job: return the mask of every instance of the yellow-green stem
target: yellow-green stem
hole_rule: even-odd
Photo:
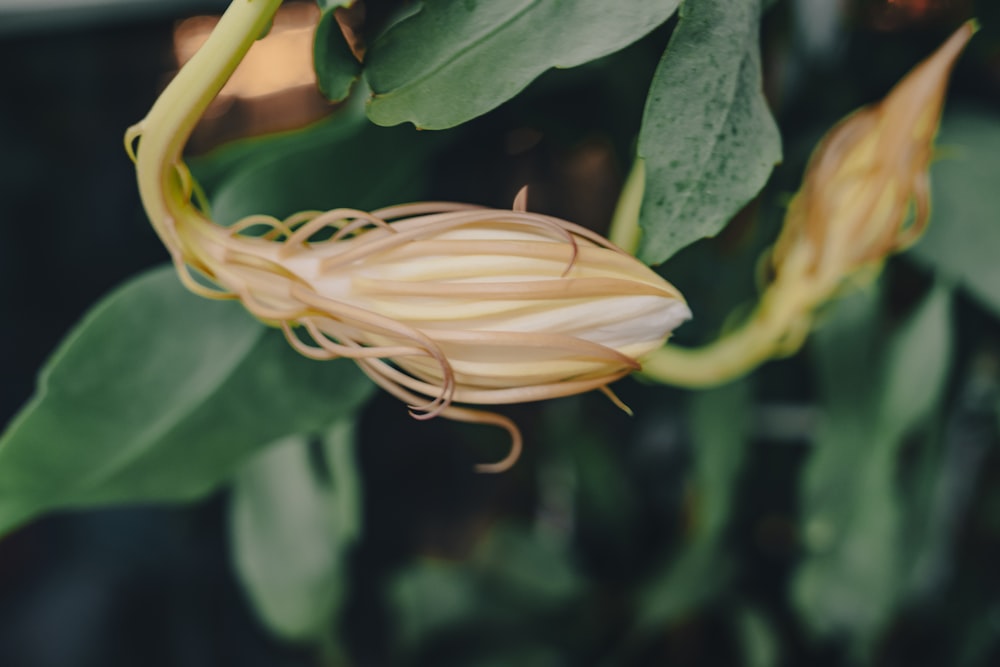
[[[643,376],[661,383],[693,389],[714,387],[733,381],[747,374],[770,359],[788,354],[798,349],[808,329],[808,321],[802,318],[811,311],[808,293],[794,288],[785,289],[785,284],[779,283],[771,285],[763,296],[757,309],[739,328],[726,333],[715,342],[698,348],[686,348],[674,345],[666,345],[648,354],[641,360]]]
[[[635,255],[638,249],[641,236],[641,229],[639,225],[640,210],[644,193],[645,176],[644,161],[637,157],[624,184],[615,209],[608,235],[610,241],[630,254]]]
[[[137,179],[142,200],[152,223],[164,241],[168,242],[170,233],[165,226],[181,217],[200,217],[184,191],[178,172],[182,151],[192,131],[205,110],[228,79],[252,44],[266,29],[282,0],[233,0],[206,42],[170,83],[146,116],[129,136],[141,135],[136,157]]]

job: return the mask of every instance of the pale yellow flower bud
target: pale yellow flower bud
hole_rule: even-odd
[[[294,348],[315,359],[353,358],[376,383],[408,402],[417,417],[441,415],[499,423],[516,433],[504,418],[452,407],[451,403],[500,404],[552,398],[601,388],[639,368],[639,357],[661,346],[674,328],[691,315],[679,292],[645,265],[589,230],[559,219],[519,210],[497,210],[457,204],[424,203],[395,207],[369,213],[347,209],[299,214],[285,221],[255,215],[228,229],[196,216],[174,225],[169,245],[187,286],[209,297],[238,297],[253,315],[281,327]],[[219,291],[205,287],[186,272],[189,264],[218,286]]]
[[[195,123],[277,9],[281,0],[234,0],[205,44],[177,75],[144,119],[126,132],[126,148],[135,161],[140,192],[151,222],[170,252],[181,279],[189,289],[208,298],[238,298],[255,317],[280,328],[297,351],[316,359],[351,358],[379,385],[408,403],[418,419],[440,415],[459,420],[494,424],[507,428],[513,440],[510,455],[499,463],[479,466],[480,470],[503,470],[516,460],[522,442],[517,428],[507,417],[453,405],[457,403],[490,405],[538,400],[600,389],[612,396],[606,385],[639,368],[639,357],[659,346],[690,313],[679,292],[646,266],[595,233],[563,220],[527,212],[523,196],[511,211],[448,203],[419,203],[368,213],[349,209],[299,213],[285,220],[253,215],[228,228],[217,225],[191,203],[195,187],[180,154]],[[191,267],[212,285],[193,277]]]

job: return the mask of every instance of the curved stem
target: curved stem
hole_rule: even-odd
[[[786,283],[775,283],[765,292],[756,311],[741,327],[724,335],[713,343],[697,348],[686,348],[667,344],[642,358],[642,375],[657,382],[687,388],[708,388],[728,383],[742,377],[770,359],[792,353],[800,347],[809,324],[801,321],[812,309],[808,292]]]
[[[611,242],[631,255],[635,255],[639,246],[641,235],[641,229],[639,225],[640,210],[644,194],[645,178],[644,160],[637,156],[624,184],[614,212],[608,234],[608,238]]]
[[[282,0],[233,0],[206,42],[170,83],[143,120],[130,132],[130,136],[141,135],[140,144],[136,154],[136,172],[141,198],[153,225],[163,240],[169,245],[171,236],[168,225],[182,217],[200,219],[201,215],[191,203],[178,169],[183,149],[192,131],[205,110],[228,79],[252,44],[265,31]]]

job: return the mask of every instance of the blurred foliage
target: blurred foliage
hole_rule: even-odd
[[[615,389],[637,415],[631,419],[597,394],[510,409],[527,436],[525,457],[501,478],[475,476],[471,465],[502,449],[503,437],[486,428],[410,420],[403,407],[374,391],[352,364],[309,362],[235,306],[188,296],[167,268],[139,276],[105,298],[69,335],[42,372],[36,395],[0,439],[0,524],[6,532],[42,512],[124,503],[192,501],[229,486],[225,499],[200,510],[228,518],[229,556],[261,625],[276,636],[306,648],[293,664],[424,665],[991,665],[1000,663],[1000,282],[997,272],[1000,150],[1000,15],[994,3],[979,2],[983,29],[959,64],[933,170],[933,219],[920,245],[891,263],[877,285],[852,291],[829,305],[807,350],[729,386],[696,394],[624,380]],[[797,29],[818,11],[816,2],[742,2],[723,11],[715,0],[688,0],[672,20],[677,3],[623,3],[611,23],[589,22],[606,3],[578,3],[564,20],[527,20],[565,3],[516,4],[430,1],[397,15],[402,3],[368,3],[366,67],[357,67],[334,17],[340,2],[324,2],[315,51],[321,87],[332,100],[354,92],[328,119],[299,131],[233,143],[193,164],[218,220],[341,206],[368,208],[429,197],[503,205],[525,180],[532,185],[531,207],[601,225],[637,147],[648,166],[645,254],[689,297],[697,319],[677,334],[687,344],[710,338],[754,299],[754,262],[771,241],[815,140],[836,119],[879,96],[971,11],[973,3],[932,2],[936,24],[911,20],[892,33],[871,22],[873,0],[843,3],[846,20]],[[19,207],[0,244],[2,283],[33,295],[73,289],[67,275],[86,275],[94,254],[74,248],[79,227],[100,231],[104,212],[96,196],[74,213]],[[47,178],[22,130],[32,117],[0,103],[0,135],[12,149],[3,198],[14,202],[32,174]],[[145,557],[186,573],[184,558],[146,538],[150,513],[123,533]],[[55,266],[57,241],[66,247],[58,283],[30,268]],[[25,231],[42,220],[57,232],[49,248]],[[0,586],[4,551],[33,536],[31,527],[0,542]],[[113,515],[79,513],[83,529]],[[205,534],[175,530],[172,545]],[[76,659],[72,666],[138,663]],[[78,125],[45,119],[44,130]],[[488,20],[502,27],[479,41]],[[14,327],[33,327],[23,313]]]
[[[995,175],[1000,172],[1000,125],[996,113],[982,108],[959,106],[947,115],[942,123],[938,141],[940,157],[933,170],[933,204],[935,208],[934,224],[913,251],[914,256],[951,280],[961,284],[986,307],[1000,315],[1000,267],[995,260],[995,248],[1000,247],[1000,218],[995,198],[983,195],[995,186]]]
[[[240,470],[233,484],[230,516],[235,565],[258,611],[270,627],[287,640],[313,640],[325,645],[332,656],[340,656],[339,637],[328,637],[329,628],[339,617],[347,591],[347,554],[361,533],[360,491],[357,467],[353,463],[354,431],[350,418],[341,420],[315,441],[302,436],[289,436],[260,453]]]
[[[807,554],[795,575],[791,595],[808,629],[822,636],[846,636],[856,643],[856,651],[866,650],[882,630],[905,593],[907,573],[912,567],[917,545],[908,544],[902,529],[907,510],[897,488],[896,469],[904,437],[926,422],[930,412],[938,407],[948,375],[951,350],[950,290],[941,286],[934,288],[908,322],[892,337],[879,331],[877,293],[859,293],[839,302],[815,340],[818,381],[823,391],[825,414],[816,434],[814,448],[802,476],[800,524]],[[853,489],[846,498],[844,489]]]

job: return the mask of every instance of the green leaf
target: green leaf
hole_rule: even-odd
[[[639,156],[645,160],[646,182],[640,221],[643,233],[638,257],[650,264],[659,264],[690,243],[719,232],[736,213],[759,192],[782,157],[780,134],[763,95],[759,40],[760,0],[688,0],[682,5],[679,22],[655,74],[646,103],[638,147]]]
[[[452,564],[431,560],[416,563],[396,576],[391,587],[391,597],[397,616],[400,641],[407,651],[448,634],[467,638],[474,631],[487,630],[491,638],[498,636],[498,629],[511,628],[513,633],[503,633],[502,640],[506,643],[510,636],[526,636],[525,630],[536,627],[538,618],[551,620],[552,614],[574,608],[573,604],[580,599],[585,583],[574,567],[567,546],[553,535],[513,525],[498,525],[464,562]]]
[[[561,501],[551,501],[555,505],[573,513],[574,532],[578,541],[595,544],[604,552],[616,553],[618,558],[627,559],[627,550],[641,548],[636,538],[641,531],[637,521],[640,510],[633,481],[628,475],[619,452],[608,446],[613,430],[587,407],[584,397],[576,396],[548,402],[543,407],[544,420],[538,425],[536,437],[548,444],[545,463],[540,472],[543,498],[565,496]]]
[[[115,291],[92,310],[60,346],[41,373],[37,393],[0,438],[0,533],[46,510],[142,501],[184,501],[199,498],[227,480],[236,466],[262,446],[291,433],[314,431],[353,411],[369,396],[369,383],[350,361],[318,363],[295,354],[279,333],[256,322],[239,305],[201,299],[184,290],[169,267],[144,274]]]
[[[782,644],[777,630],[764,612],[748,605],[737,608],[735,618],[737,634],[742,648],[743,660],[742,664],[746,667],[772,667],[781,664]]]
[[[750,385],[746,382],[735,382],[725,386],[692,394],[690,412],[694,443],[694,487],[697,505],[694,529],[697,540],[712,541],[720,539],[729,522],[739,475],[744,463],[751,418],[750,413],[751,404]]]
[[[925,299],[918,310],[896,336],[886,353],[885,368],[881,381],[881,399],[877,426],[882,437],[900,439],[917,426],[926,421],[927,417],[941,402],[952,360],[951,290],[943,284],[937,284]]]
[[[314,65],[320,90],[330,101],[340,101],[346,98],[361,72],[361,64],[354,56],[335,18],[335,12],[338,8],[351,6],[355,0],[317,0],[321,10],[321,15],[314,38]]]
[[[923,239],[910,251],[910,256],[932,267],[942,275],[959,283],[996,315],[1000,317],[1000,263],[996,260],[1000,251],[1000,190],[996,186],[995,174],[1000,173],[1000,115],[986,110],[971,108],[960,108],[945,114],[938,138],[940,157],[932,166],[932,219]]]
[[[341,7],[351,7],[355,2],[355,0],[317,0],[317,3],[322,13],[331,12]]]
[[[676,557],[670,560],[669,566],[651,577],[639,596],[636,627],[639,633],[656,632],[666,626],[677,621],[706,603],[726,588],[733,573],[733,561],[717,544],[707,541],[694,541]]]
[[[723,543],[724,532],[729,523],[738,474],[744,461],[749,419],[750,398],[749,387],[746,382],[737,382],[713,390],[692,394],[690,412],[693,437],[695,513],[693,540],[657,574],[651,577],[640,596],[638,626],[641,631],[660,628],[705,602],[724,588],[734,567]]]
[[[392,606],[397,616],[398,640],[405,648],[405,652],[410,653],[416,647],[455,628],[477,613],[496,613],[492,607],[482,604],[480,588],[472,571],[442,562],[428,561],[407,568],[394,578],[391,587]],[[435,604],[427,604],[432,599]]]
[[[458,125],[487,112],[516,95],[533,80],[551,67],[571,68],[619,50],[643,37],[672,16],[680,0],[619,0],[529,0],[444,2],[429,0],[420,10],[395,24],[371,45],[364,73],[374,93],[368,108],[368,116],[379,125],[393,125],[409,121],[424,129],[442,129]]]
[[[310,457],[309,438],[292,435],[260,453],[239,472],[234,487],[230,513],[230,521],[236,569],[260,617],[278,635],[290,641],[322,638],[336,622],[343,605],[346,589],[346,555],[360,534],[359,474],[353,459],[353,423],[345,418],[331,428],[321,443],[330,470],[318,470]]]
[[[364,115],[360,94],[329,119],[302,130],[230,144],[193,164],[192,171],[211,199],[213,219],[227,225],[251,214],[267,214],[283,217],[302,210],[323,210],[346,207],[368,210],[418,199],[423,195],[428,172],[424,164],[433,150],[452,138],[436,133],[420,133],[411,127],[383,128],[371,124]]]
[[[877,324],[878,298],[873,292],[861,292],[834,305],[831,322],[814,337],[821,383],[825,389],[825,416],[803,476],[801,521],[807,556],[793,579],[792,595],[796,606],[810,630],[821,636],[850,635],[856,651],[867,651],[905,594],[904,508],[896,482],[899,450],[905,436],[919,426],[940,401],[951,360],[950,291],[940,284],[932,290],[918,309],[891,337],[882,338]]]

